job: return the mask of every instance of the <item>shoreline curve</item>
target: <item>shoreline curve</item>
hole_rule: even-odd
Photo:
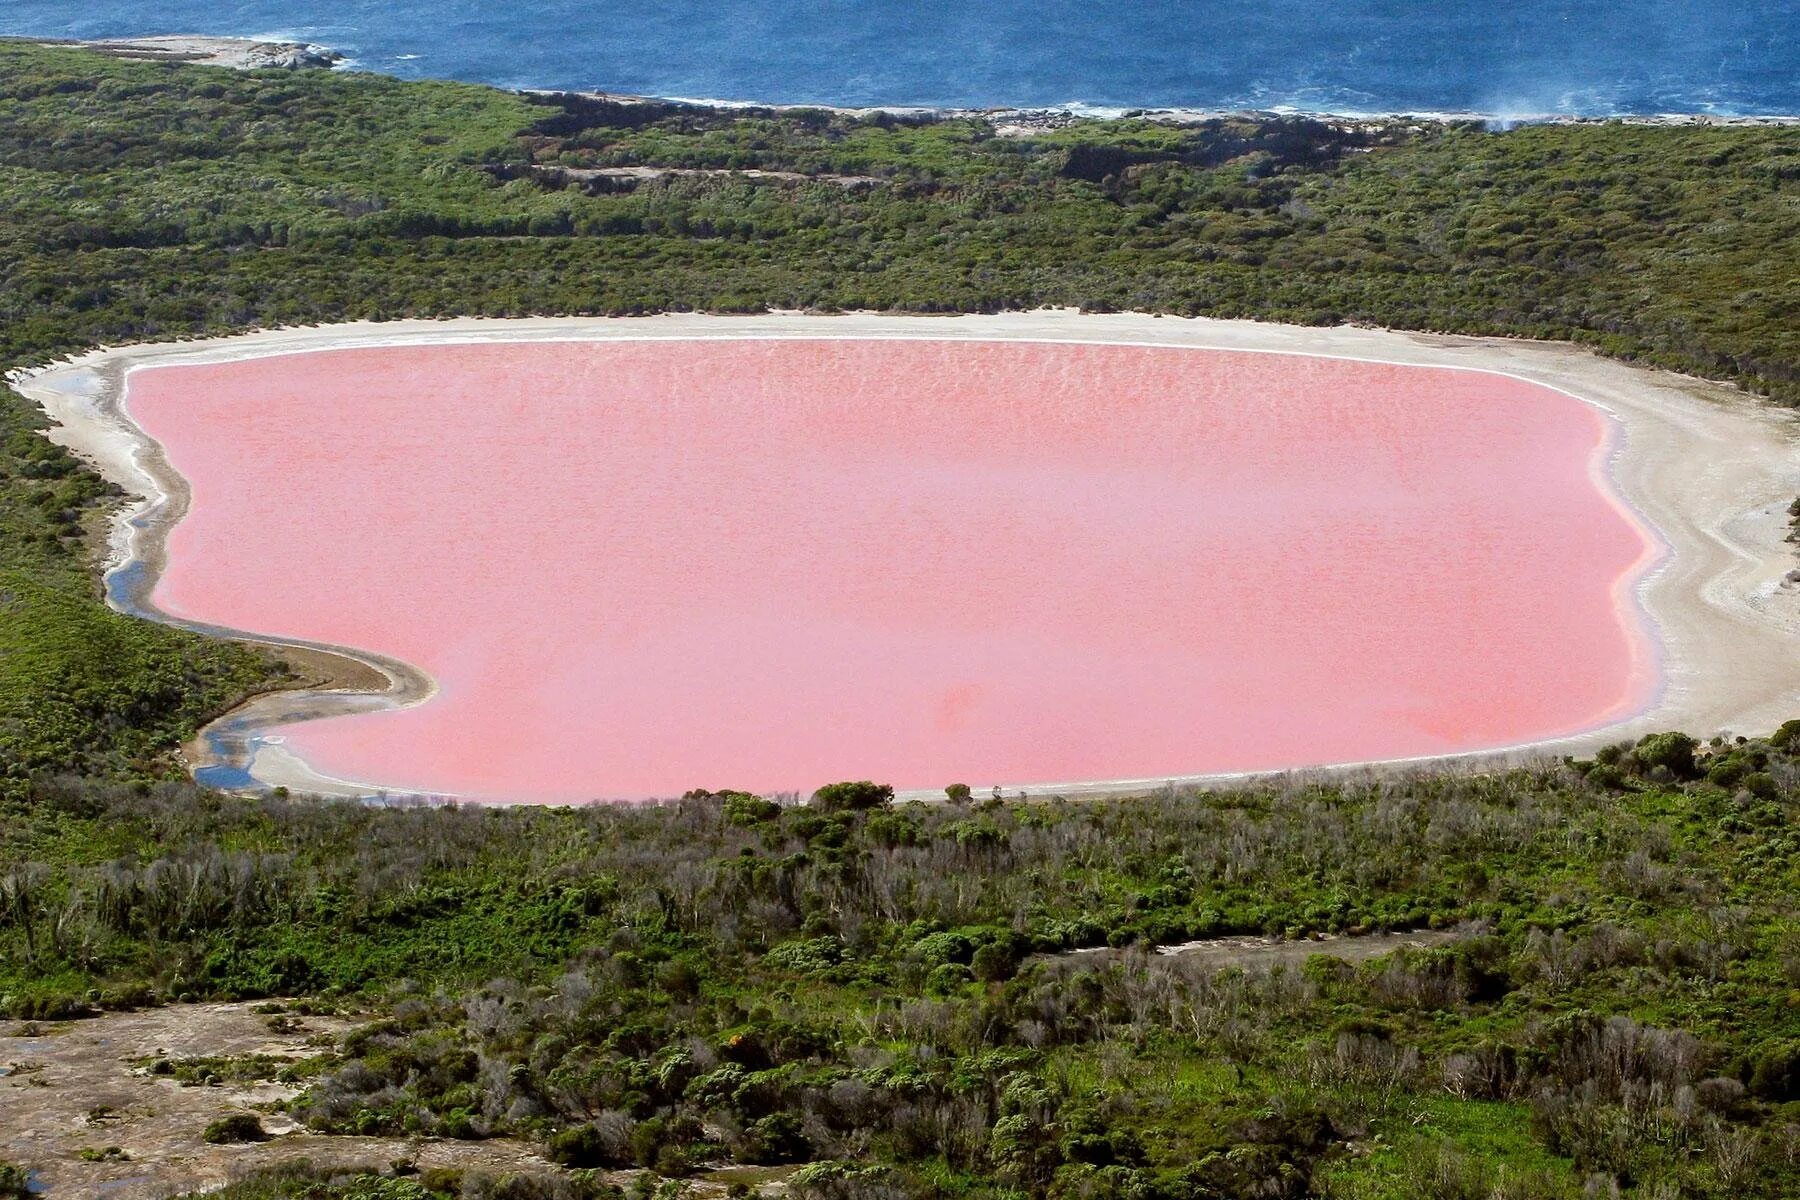
[[[414,665],[360,648],[259,633],[175,616],[155,605],[153,594],[167,561],[167,537],[191,507],[189,482],[170,466],[162,446],[127,415],[124,408],[130,372],[141,364],[104,350],[104,357],[66,377],[55,368],[10,382],[57,422],[56,439],[132,497],[112,516],[100,581],[108,606],[122,613],[211,637],[274,648],[302,650],[369,670],[386,680],[380,691],[353,687],[276,687],[254,692],[204,726],[181,754],[197,781],[212,781],[231,791],[283,786],[325,794],[367,796],[385,789],[319,774],[295,758],[280,778],[266,778],[255,771],[256,759],[271,752],[271,769],[282,756],[278,743],[259,747],[256,731],[295,721],[420,704],[436,695],[437,683]]]
[[[58,426],[48,433],[137,498],[113,517],[104,576],[108,603],[120,611],[213,636],[333,655],[380,673],[385,689],[314,688],[260,692],[208,724],[184,755],[197,778],[229,788],[287,787],[290,791],[369,798],[419,794],[325,776],[256,731],[299,720],[419,704],[436,694],[436,682],[412,665],[349,646],[327,645],[192,622],[159,611],[150,598],[166,558],[166,536],[188,509],[187,483],[124,411],[127,377],[138,366],[226,361],[356,347],[507,341],[865,338],[1100,343],[1293,354],[1498,373],[1557,390],[1602,413],[1607,432],[1589,462],[1596,489],[1637,529],[1646,549],[1614,586],[1614,605],[1633,642],[1633,693],[1584,730],[1508,746],[1385,762],[1295,765],[1294,772],[1402,769],[1433,762],[1489,766],[1587,749],[1661,728],[1683,728],[1700,736],[1763,731],[1800,711],[1800,589],[1784,580],[1794,555],[1786,540],[1786,504],[1800,489],[1799,418],[1727,387],[1608,360],[1568,344],[1406,333],[1346,326],[1315,328],[1212,319],[1043,311],[946,317],[776,313],[740,317],[669,314],[651,317],[416,320],[268,330],[230,337],[103,348],[13,377],[13,385],[42,406]],[[1259,771],[1154,778],[996,784],[1008,793],[1097,797],[1179,785],[1216,785],[1282,773]]]

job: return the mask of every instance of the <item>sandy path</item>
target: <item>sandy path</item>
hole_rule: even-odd
[[[1278,967],[1298,968],[1316,954],[1358,964],[1403,949],[1425,949],[1443,945],[1463,936],[1455,930],[1428,930],[1358,934],[1327,934],[1298,939],[1246,936],[1203,939],[1155,947],[1155,956],[1178,958],[1186,965],[1210,970],[1234,967],[1263,970]],[[1142,953],[1134,948],[1091,947],[1045,956],[1050,958],[1114,960]]]
[[[1796,416],[1719,385],[1618,363],[1564,344],[1412,334],[1347,327],[1317,329],[1236,321],[1046,312],[948,317],[770,315],[732,318],[682,314],[630,319],[564,318],[366,323],[272,331],[239,337],[100,350],[13,381],[61,426],[51,434],[143,501],[122,513],[112,536],[108,592],[116,606],[157,616],[147,601],[162,560],[163,537],[186,508],[185,485],[163,462],[161,450],[118,412],[126,372],[137,364],[226,361],[277,353],[365,346],[514,340],[579,341],[627,338],[838,337],[1012,339],[1139,344],[1306,354],[1500,372],[1563,390],[1604,410],[1619,426],[1609,471],[1612,488],[1665,543],[1668,553],[1636,581],[1635,592],[1660,648],[1663,689],[1647,710],[1578,736],[1460,758],[1489,764],[1518,754],[1576,752],[1657,729],[1678,728],[1700,735],[1767,732],[1800,710],[1800,589],[1782,580],[1796,562],[1786,535],[1786,507],[1800,492],[1800,452],[1794,441]],[[390,681],[384,696],[323,692],[280,693],[258,698],[215,725],[214,762],[233,762],[247,732],[305,714],[417,701],[430,697],[431,681],[413,668],[348,648],[316,646],[367,662]],[[261,782],[320,792],[367,795],[373,789],[317,776],[277,746],[257,753],[251,770]],[[1007,792],[1097,795],[1222,777],[1004,783]]]
[[[579,183],[591,181],[628,182],[687,177],[728,177],[798,183],[817,182],[831,183],[849,189],[877,186],[889,182],[881,177],[822,173],[808,174],[802,172],[748,168],[685,168],[658,166],[637,166],[581,168],[537,163],[529,168],[533,175],[550,181]]]

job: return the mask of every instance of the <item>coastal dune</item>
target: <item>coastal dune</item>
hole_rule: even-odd
[[[182,579],[180,565],[199,550],[181,545],[184,533],[200,538],[206,530],[207,495],[194,496],[167,454],[182,449],[179,437],[160,446],[125,414],[137,406],[124,385],[131,367],[166,365],[230,367],[269,355],[331,350],[366,356],[383,347],[454,345],[467,363],[513,342],[568,343],[567,350],[589,352],[614,342],[616,351],[642,354],[644,339],[673,339],[689,345],[751,341],[792,357],[795,340],[875,339],[861,354],[876,353],[875,346],[927,338],[941,367],[969,372],[969,340],[993,344],[988,358],[1015,363],[1014,371],[1028,372],[1032,345],[1051,347],[1098,378],[1108,378],[1111,358],[1135,351],[1153,358],[1177,348],[1227,351],[1239,377],[1267,369],[1253,356],[1280,352],[1284,369],[1301,362],[1315,391],[1343,392],[1360,372],[1389,371],[1381,387],[1400,388],[1395,380],[1430,377],[1434,388],[1397,396],[1417,411],[1435,394],[1476,388],[1489,424],[1477,436],[1490,441],[1516,435],[1505,410],[1541,402],[1579,424],[1566,427],[1584,448],[1576,463],[1592,488],[1550,494],[1569,481],[1528,474],[1506,477],[1514,490],[1510,504],[1469,511],[1448,506],[1434,516],[1445,542],[1407,579],[1413,592],[1441,585],[1467,609],[1468,627],[1458,627],[1455,609],[1441,596],[1439,610],[1414,619],[1410,643],[1406,621],[1396,620],[1394,629],[1370,628],[1371,645],[1345,645],[1343,662],[1376,661],[1382,638],[1390,641],[1387,656],[1419,678],[1421,712],[1411,724],[1429,735],[1406,738],[1407,719],[1371,718],[1362,734],[1336,739],[1302,694],[1293,696],[1294,726],[1319,730],[1311,744],[1287,738],[1279,696],[1262,719],[1234,718],[1252,703],[1246,697],[1187,708],[1180,677],[1158,690],[1140,684],[1141,704],[1134,710],[1121,695],[1110,698],[1104,676],[1155,663],[1159,655],[1193,675],[1220,669],[1218,660],[1183,660],[1184,649],[1172,632],[1209,620],[1255,654],[1269,655],[1246,640],[1259,635],[1232,627],[1231,614],[1216,607],[1224,593],[1207,593],[1204,572],[1158,593],[1158,603],[1132,615],[1145,643],[1165,642],[1161,649],[1129,646],[1065,678],[1033,675],[1029,666],[1019,666],[1016,691],[990,678],[950,679],[937,716],[916,732],[887,720],[886,735],[920,759],[929,759],[934,746],[957,744],[961,725],[972,726],[970,745],[990,745],[994,769],[983,772],[980,758],[954,758],[922,764],[921,775],[905,776],[903,761],[888,762],[879,739],[849,758],[873,762],[898,781],[921,787],[953,768],[965,782],[1045,793],[1088,794],[1231,772],[1472,753],[1485,757],[1519,749],[1571,751],[1654,729],[1680,727],[1701,735],[1764,730],[1800,710],[1800,678],[1791,649],[1800,627],[1800,598],[1783,577],[1792,564],[1786,536],[1786,505],[1800,489],[1800,467],[1791,445],[1789,416],[1717,387],[1608,362],[1567,346],[1398,334],[1361,329],[1305,329],[1236,322],[1044,312],[985,317],[930,318],[774,315],[748,318],[677,316],[635,319],[417,322],[278,331],[239,338],[100,351],[20,381],[60,423],[55,435],[145,501],[121,516],[113,542],[113,596],[121,607],[218,631],[220,624],[347,654],[376,668],[387,683],[382,694],[336,692],[276,693],[226,717],[193,753],[200,769],[246,768],[255,781],[309,790],[368,794],[377,783],[401,790],[472,795],[484,798],[578,799],[586,796],[548,788],[542,775],[486,776],[459,787],[455,775],[404,778],[374,770],[368,747],[386,736],[346,732],[390,728],[449,712],[475,678],[421,647],[383,644],[378,654],[337,644],[335,635],[350,626],[318,625],[292,637],[306,623],[297,608],[272,625],[248,618],[249,609],[208,610]],[[1301,541],[1306,562],[1284,564],[1271,578],[1316,620],[1295,619],[1276,641],[1303,638],[1314,625],[1338,635],[1379,624],[1384,608],[1409,602],[1401,595],[1371,598],[1359,609],[1344,595],[1368,584],[1350,577],[1356,555],[1338,552],[1333,540]],[[1045,592],[1077,606],[1047,628],[1078,642],[1095,623],[1094,610],[1127,607],[1162,575],[1181,572],[1184,559],[1154,560],[1162,552],[1154,536],[1101,564],[1109,575],[1129,575],[1137,562],[1150,561],[1152,572],[1135,581],[1136,591],[1110,591],[1075,571],[1055,569],[1056,554],[1041,551],[1042,578],[1024,574],[1011,585],[981,592],[988,610],[1005,604],[1008,594]],[[709,763],[702,776],[623,775],[621,761],[607,759],[579,729],[571,731],[586,746],[573,762],[595,767],[588,795],[664,794],[692,785],[812,786],[824,779],[778,777],[774,761],[764,762],[757,778],[712,778],[732,757]],[[1371,479],[1391,467],[1395,501],[1430,497],[1432,458],[1453,450],[1432,440],[1456,423],[1453,412],[1406,411],[1399,414],[1411,446],[1394,448],[1399,458],[1346,459]],[[1554,595],[1563,573],[1588,571],[1584,595],[1598,596],[1607,610],[1579,625],[1561,611],[1581,604],[1580,594]],[[1566,513],[1569,529],[1553,535],[1542,530],[1513,546],[1504,519],[1508,511],[1539,512],[1546,522]],[[1043,730],[1055,726],[1036,698],[1059,687],[1061,710],[1093,709],[1096,719],[1073,732],[1066,726],[1047,739]],[[874,663],[865,680],[846,680],[848,703],[864,725],[881,725],[881,713],[860,711],[855,687],[905,692]],[[276,571],[305,571],[308,563],[283,560],[281,541],[236,549],[241,561],[274,562]],[[1218,724],[1221,742],[1183,755],[1182,731],[1202,715]],[[1207,486],[1232,464],[1213,461],[1189,478],[1174,470],[1169,495]],[[786,712],[792,727],[805,725],[805,704],[819,705],[818,681],[799,673],[792,681],[804,704]],[[311,463],[297,430],[262,430],[256,437],[278,455],[289,432],[299,468]],[[1133,452],[1164,465],[1180,462],[1178,453],[1163,454],[1151,429]],[[1573,547],[1561,563],[1547,561],[1533,568],[1524,546]],[[919,490],[983,486],[980,475],[935,477]],[[1433,678],[1437,663],[1454,649],[1466,674]],[[975,524],[972,531],[1004,543],[994,530],[1017,531],[1010,514],[998,524]],[[1043,468],[1023,442],[1009,453],[1021,468]],[[1522,460],[1555,457],[1547,442],[1538,453],[1523,441],[1514,457]],[[1322,680],[1300,673],[1289,678],[1328,688],[1337,663],[1312,662],[1329,668]],[[1181,529],[1180,504],[1172,500],[1162,513],[1172,533]],[[955,558],[953,575],[920,579],[968,578],[974,558]],[[1102,440],[1115,434],[1103,420],[1075,436]],[[1000,544],[995,565],[1014,572],[1020,560]],[[1493,553],[1475,563],[1467,552],[1483,538],[1493,542]],[[1215,609],[1147,618],[1190,602]],[[1514,724],[1493,723],[1509,705],[1523,705]],[[742,447],[727,444],[708,467],[732,460]],[[1032,725],[1032,736],[1007,741],[1013,723]],[[555,525],[565,541],[593,523]],[[1594,529],[1597,541],[1565,540],[1577,527]],[[1168,407],[1166,419],[1178,424],[1193,406]],[[452,688],[444,700],[421,706],[441,683]],[[1087,758],[1062,753],[1069,743],[1093,747]],[[1319,511],[1301,506],[1285,514],[1320,521]],[[293,505],[297,488],[265,489]],[[1131,485],[1154,493],[1157,483],[1135,475]],[[1003,452],[988,469],[1003,477],[1008,456]],[[194,502],[200,515],[183,530],[179,523]],[[1612,514],[1582,510],[1583,494]],[[969,614],[953,605],[939,617],[964,620]],[[1436,368],[1436,373],[1392,374],[1402,367]],[[623,642],[602,640],[609,655],[620,655]],[[701,424],[687,431],[688,444],[705,437]],[[334,585],[353,592],[364,584],[339,578]],[[759,502],[778,511],[781,496],[762,496]],[[1066,525],[1078,530],[1083,514],[1072,510]],[[191,467],[195,478],[214,486],[207,471]],[[952,385],[938,402],[954,403],[958,394]],[[517,410],[507,421],[530,420],[530,410]],[[1277,396],[1262,418],[1278,419]],[[1096,410],[1106,410],[1108,395],[1093,397]],[[266,527],[285,529],[270,509]],[[554,739],[538,748],[536,759],[550,754]],[[847,448],[860,454],[868,447],[852,438]],[[1459,690],[1468,694],[1461,713],[1454,698]],[[981,709],[998,704],[985,727]],[[917,520],[940,520],[944,512],[927,512]],[[1032,656],[1022,651],[1012,661],[1029,665]],[[296,727],[296,718],[331,717]],[[944,510],[961,519],[967,504]],[[1326,658],[1316,646],[1300,657]],[[659,748],[660,758],[678,752],[674,746]],[[533,403],[554,400],[545,388]],[[1186,361],[1199,371],[1206,355]],[[160,591],[155,580],[172,567]],[[151,388],[146,409],[158,408]],[[141,375],[148,386],[162,373]],[[376,713],[372,716],[344,717],[343,712]],[[689,684],[689,703],[701,685]],[[1145,729],[1163,739],[1142,740]],[[356,369],[366,375],[374,358]],[[790,646],[787,658],[805,656]],[[1231,521],[1249,519],[1235,510]]]

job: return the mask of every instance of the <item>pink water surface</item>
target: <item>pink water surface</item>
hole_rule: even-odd
[[[1005,341],[760,339],[473,344],[353,349],[134,371],[127,406],[194,488],[154,600],[170,614],[260,632],[365,648],[415,664],[440,683],[439,695],[412,709],[307,722],[276,731],[321,773],[395,788],[536,801],[672,794],[690,788],[806,789],[836,778],[876,778],[902,787],[1151,777],[1403,757],[1491,747],[1580,730],[1643,704],[1656,672],[1626,581],[1648,556],[1647,539],[1603,483],[1604,417],[1572,396],[1494,373],[1209,350]]]

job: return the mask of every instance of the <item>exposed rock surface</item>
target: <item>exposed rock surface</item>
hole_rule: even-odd
[[[167,35],[137,38],[72,41],[53,39],[8,39],[33,41],[45,45],[78,45],[117,58],[145,61],[177,62],[228,67],[236,69],[286,69],[331,68],[343,60],[343,55],[329,48],[308,43],[259,41],[254,39],[187,35]]]

